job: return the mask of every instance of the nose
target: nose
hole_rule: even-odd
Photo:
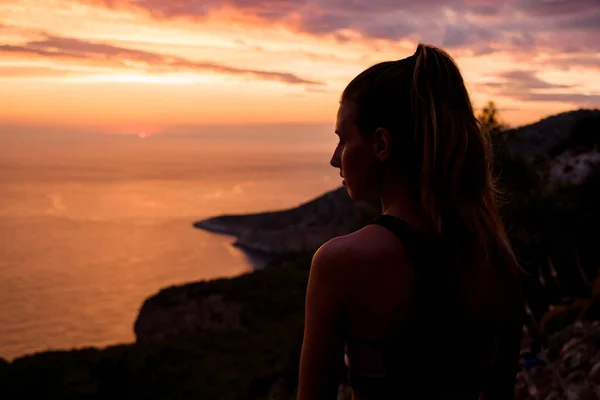
[[[339,146],[338,146],[334,152],[332,157],[330,161],[330,165],[335,168],[341,168],[341,150]]]

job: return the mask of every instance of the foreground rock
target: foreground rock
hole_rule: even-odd
[[[523,400],[528,399],[563,399],[567,400],[576,399],[600,399],[600,321],[593,322],[577,322],[554,334],[547,339],[547,347],[536,354],[531,354],[530,350],[526,344],[522,349],[522,370],[517,374],[516,391],[516,399]]]

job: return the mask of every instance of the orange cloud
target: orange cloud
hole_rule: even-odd
[[[179,57],[156,53],[125,48],[102,43],[94,43],[77,39],[52,36],[48,36],[44,40],[30,41],[21,46],[9,45],[0,45],[0,53],[15,53],[43,57],[65,59],[83,59],[93,61],[98,61],[104,65],[107,61],[114,66],[126,67],[134,63],[141,63],[147,70],[162,71],[179,71],[184,70],[216,72],[217,73],[239,75],[247,75],[266,80],[273,80],[296,85],[322,85],[322,83],[302,78],[290,73],[247,69],[206,62],[198,62]]]
[[[0,1],[0,69],[5,107],[0,107],[0,118],[22,119],[31,116],[48,120],[139,122],[148,121],[159,125],[181,120],[189,123],[331,121],[343,86],[360,71],[378,61],[398,59],[412,54],[418,40],[445,47],[457,60],[477,106],[494,99],[514,124],[573,107],[600,105],[600,68],[597,0],[547,1],[437,0],[421,2],[402,0],[271,0],[266,3],[256,0],[67,0],[49,3],[45,0]]]
[[[22,66],[18,67],[4,66],[0,66],[0,76],[5,77],[49,77],[66,76],[73,75],[73,72],[68,70],[45,67],[40,67]]]

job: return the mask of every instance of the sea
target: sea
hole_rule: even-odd
[[[194,229],[193,222],[218,215],[264,212],[295,207],[341,185],[338,172],[328,164],[336,143],[332,125],[311,125],[183,127],[170,132],[119,134],[4,127],[0,132],[0,357],[10,360],[39,351],[108,346],[135,341],[133,325],[143,301],[165,287],[221,277],[232,277],[263,267],[265,261],[249,255],[233,245],[235,238]]]

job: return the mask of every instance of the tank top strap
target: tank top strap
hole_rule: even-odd
[[[433,293],[442,293],[450,290],[449,283],[458,278],[456,269],[453,265],[451,249],[446,241],[440,236],[432,235],[414,228],[407,224],[403,219],[385,214],[371,221],[371,224],[376,224],[384,227],[398,237],[412,262],[419,279],[422,293],[427,296],[433,296]]]
[[[383,214],[372,221],[371,224],[375,224],[380,225],[388,229],[402,240],[406,238],[416,231],[412,228],[402,219],[387,214]]]
[[[370,223],[382,226],[387,229],[400,239],[409,255],[413,261],[418,261],[429,252],[432,250],[430,246],[436,241],[434,236],[431,236],[414,228],[407,224],[405,220],[387,214],[383,214]]]

